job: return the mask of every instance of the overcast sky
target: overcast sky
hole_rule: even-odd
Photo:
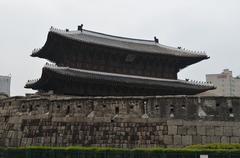
[[[228,68],[233,71],[234,75],[240,75],[240,57],[239,53],[240,39],[240,0],[38,0],[0,0],[0,75],[12,75],[11,95],[23,95],[32,91],[23,88],[27,80],[41,77],[41,70],[46,61],[43,59],[30,57],[31,51],[35,48],[39,48],[43,46],[46,40],[48,31],[51,26],[62,29],[68,28],[72,30],[77,29],[77,25],[83,23],[85,29],[88,29],[114,35],[136,38],[151,39],[156,35],[159,39],[159,43],[175,47],[180,46],[193,50],[206,51],[211,58],[188,67],[181,71],[178,75],[181,79],[189,78],[195,80],[200,80],[205,81],[205,74],[212,73],[220,73],[224,68]]]

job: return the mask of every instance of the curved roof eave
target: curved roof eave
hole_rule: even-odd
[[[128,75],[120,74],[110,73],[95,71],[86,70],[70,68],[68,67],[63,67],[53,66],[49,64],[48,64],[44,66],[42,75],[40,79],[38,80],[29,81],[25,86],[25,88],[31,88],[39,84],[46,82],[44,78],[44,73],[47,72],[51,72],[59,74],[66,76],[70,76],[78,78],[83,78],[87,79],[100,80],[110,81],[129,84],[135,84],[151,86],[165,86],[169,87],[169,83],[173,84],[178,87],[180,88],[184,88],[186,87],[194,89],[199,89],[207,90],[214,89],[214,87],[212,84],[206,83],[181,80],[164,79],[160,78],[156,78],[140,76]]]

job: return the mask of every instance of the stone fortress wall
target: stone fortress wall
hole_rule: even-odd
[[[81,97],[67,96],[45,95],[38,95],[23,97],[13,97],[0,100],[0,146],[4,147],[27,146],[90,146],[113,147],[129,148],[144,147],[181,147],[194,144],[221,143],[240,143],[240,98],[236,97],[174,96],[134,97]]]

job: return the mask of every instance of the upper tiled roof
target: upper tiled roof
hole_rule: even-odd
[[[52,27],[51,28],[49,32],[50,33],[54,33],[70,39],[82,42],[100,45],[117,48],[122,49],[139,52],[148,53],[153,53],[169,55],[187,57],[198,57],[207,59],[209,57],[203,52],[191,51],[189,50],[167,46],[157,43],[154,42],[156,41],[150,40],[134,39],[109,35],[92,31],[87,30],[79,31],[69,31],[56,29]],[[36,54],[40,50],[35,49],[32,55]]]

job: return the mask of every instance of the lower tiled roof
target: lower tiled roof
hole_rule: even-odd
[[[31,88],[36,89],[43,87],[47,82],[46,77],[44,77],[45,73],[48,73],[60,75],[64,78],[77,80],[89,80],[87,81],[94,83],[98,83],[100,80],[102,85],[103,84],[110,85],[110,84],[117,85],[119,84],[127,86],[131,86],[133,85],[137,87],[149,88],[150,89],[156,89],[160,88],[161,90],[164,86],[164,89],[170,88],[183,89],[189,89],[189,91],[193,90],[195,93],[195,91],[200,93],[207,90],[214,89],[213,85],[208,83],[196,82],[181,80],[166,79],[149,77],[139,76],[130,75],[122,74],[110,73],[95,71],[79,69],[77,69],[66,67],[60,67],[47,64],[47,65],[44,66],[43,71],[42,77],[38,80],[28,81],[28,82],[25,87],[27,88]],[[55,75],[50,75],[53,76]]]

